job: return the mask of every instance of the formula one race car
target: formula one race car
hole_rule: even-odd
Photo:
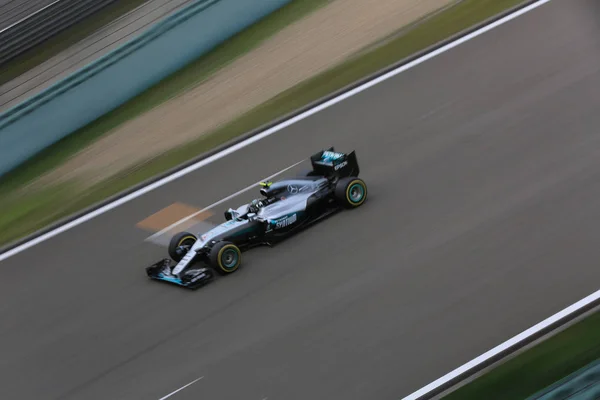
[[[324,218],[345,208],[350,209],[361,206],[367,198],[367,187],[364,181],[358,178],[359,168],[355,152],[347,154],[336,152],[333,147],[310,156],[312,169],[298,177],[274,182],[261,182],[260,194],[264,197],[257,199],[234,210],[230,208],[224,213],[226,221],[205,233],[197,235],[187,232],[182,232],[173,236],[168,247],[169,257],[145,269],[151,279],[169,282],[192,289],[202,286],[213,279],[215,270],[220,275],[232,274],[241,266],[242,252],[256,246],[263,245],[271,246]]]

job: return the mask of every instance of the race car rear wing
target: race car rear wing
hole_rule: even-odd
[[[345,153],[335,152],[334,146],[329,148],[329,149],[318,152],[310,157],[311,162],[314,173],[318,175],[331,176],[335,176],[341,178],[351,176],[358,177],[360,172],[355,151],[353,151],[347,154]]]

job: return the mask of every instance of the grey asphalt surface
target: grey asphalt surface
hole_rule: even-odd
[[[49,87],[74,72],[106,54],[139,35],[166,16],[190,3],[193,0],[150,0],[113,21],[86,38],[18,77],[0,86],[0,112],[5,111]]]
[[[228,157],[0,263],[0,397],[6,399],[158,399],[197,378],[204,378],[169,399],[399,399],[598,289],[599,284],[600,192],[600,50],[600,4],[594,0],[555,1]],[[243,269],[195,293],[145,279],[143,268],[165,255],[165,248],[144,241],[149,235],[134,224],[176,201],[204,207],[331,144],[341,151],[356,149],[371,196],[362,208],[340,214],[274,248],[257,249],[245,255]],[[216,209],[215,214],[258,195],[258,189]]]

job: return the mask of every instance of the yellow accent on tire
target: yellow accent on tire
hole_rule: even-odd
[[[183,243],[188,239],[192,239],[195,243],[196,239],[194,236],[184,236],[178,243],[178,247],[183,245]]]
[[[227,273],[231,273],[237,270],[239,267],[241,263],[241,253],[238,247],[232,244],[227,244],[220,249],[217,258],[218,265],[220,269]],[[233,249],[237,252],[238,258],[237,263],[236,263],[234,268],[227,268],[223,266],[221,258],[223,253],[223,252],[228,249]]]
[[[367,190],[366,186],[363,181],[359,179],[355,179],[348,183],[346,190],[346,197],[348,204],[349,204],[355,207],[359,206],[366,200],[367,194]],[[353,202],[350,197],[350,189],[357,183],[361,186],[364,192],[363,195],[362,199],[357,203]]]

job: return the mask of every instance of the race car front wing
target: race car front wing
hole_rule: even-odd
[[[190,269],[184,272],[181,277],[171,274],[171,259],[166,258],[146,268],[146,272],[149,278],[174,284],[180,286],[192,289],[196,289],[207,284],[214,279],[214,272],[209,268],[202,267]]]

